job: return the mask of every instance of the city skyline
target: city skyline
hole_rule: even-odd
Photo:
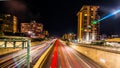
[[[30,22],[32,20],[36,20],[38,22],[44,23],[42,24],[45,25],[45,29],[47,29],[50,33],[52,35],[63,35],[65,33],[69,33],[74,32],[72,33],[77,33],[77,15],[76,15],[79,10],[80,10],[83,5],[99,5],[100,7],[100,16],[102,17],[108,14],[117,9],[119,9],[119,4],[118,6],[119,0],[117,4],[114,0],[110,0],[109,4],[108,1],[104,1],[96,0],[98,1],[93,0],[93,1],[88,0],[82,1],[83,0],[69,1],[62,1],[64,0],[58,1],[53,0],[51,1],[32,1],[24,0],[26,1],[20,0],[22,1],[11,0],[11,2],[9,1],[0,1],[1,5],[0,9],[2,10],[1,13],[11,13],[16,15],[17,17],[18,15],[19,23],[27,21],[28,22]],[[120,34],[119,25],[120,25],[119,21],[120,23],[118,16],[120,15],[116,14],[118,15],[113,16],[107,20],[101,21],[101,28],[100,30],[101,34]],[[112,7],[112,8],[109,7],[113,6]],[[111,11],[108,11],[109,10]],[[109,28],[106,28],[107,27]]]
[[[120,0],[66,0],[39,0],[35,1],[31,0],[0,0],[0,68],[120,68],[120,14]]]

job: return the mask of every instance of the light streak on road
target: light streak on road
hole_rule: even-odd
[[[0,68],[13,68],[17,67],[21,68],[22,66],[22,68],[26,68],[27,64],[27,58],[26,54],[27,56],[26,49],[24,49],[22,50],[12,54],[6,55],[7,56],[0,57]],[[55,42],[53,41],[48,41],[44,43],[42,43],[42,44],[31,47],[30,52],[31,57],[30,55],[31,58],[31,68],[33,64],[34,65],[41,55],[50,47],[51,43]]]
[[[62,41],[58,39],[59,40],[49,41],[48,41],[42,44],[31,47],[31,52],[30,50],[31,58],[31,68],[35,65],[39,58],[41,58],[43,59],[39,61],[44,62],[41,66],[39,65],[37,65],[41,68],[100,68],[102,67],[98,65],[94,62],[77,51],[67,45]],[[26,49],[24,49],[20,51],[19,52],[7,55],[0,58],[0,68],[26,68],[27,64],[27,60],[26,57],[27,59],[26,53]],[[45,53],[47,54],[47,56],[43,56],[43,52],[44,54],[46,50],[49,53]],[[56,42],[54,43],[56,44],[52,45],[54,47],[51,47],[51,43],[53,43]],[[50,47],[51,49],[52,50],[48,50]],[[45,57],[46,59],[43,58]]]
[[[68,58],[69,62],[71,62],[70,65],[72,68],[81,68],[81,64],[77,63],[75,58],[73,56],[69,48],[69,47],[62,45],[64,49],[66,52],[66,54]]]
[[[57,67],[58,65],[58,42],[59,44],[58,40],[56,40],[55,45],[54,51],[51,64],[50,67],[51,68],[59,68]]]
[[[94,62],[88,58],[84,56],[72,48],[63,43],[63,41],[59,40],[58,40],[56,45],[55,43],[55,46],[50,58],[48,59],[50,60],[46,61],[47,63],[43,65],[45,66],[41,68],[100,68],[102,67],[98,65]],[[51,62],[53,64],[51,67]],[[57,51],[57,55],[56,53]]]

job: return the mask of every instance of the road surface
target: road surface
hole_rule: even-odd
[[[100,68],[102,67],[90,59],[78,52],[72,48],[68,46],[62,41],[60,39],[56,39],[54,40],[47,41],[41,44],[34,46],[30,48],[30,58],[31,62],[30,64],[30,68],[33,68],[36,63],[36,62],[40,62],[38,60],[43,54],[47,50],[52,46],[53,46],[50,51],[46,54],[50,54],[46,56],[45,55],[46,59],[45,60],[43,56],[43,60],[44,59],[40,64],[42,64],[42,66],[38,65],[39,67],[46,68]],[[27,55],[26,51],[28,50],[24,49],[20,51],[18,51],[18,52],[7,55],[0,57],[0,68],[27,68]],[[54,45],[51,45],[51,43],[54,43]]]
[[[27,66],[27,49],[23,49],[23,50],[17,52],[7,55],[0,57],[0,68],[17,68],[15,67],[22,68],[26,68]],[[30,48],[30,59],[31,65],[30,63],[31,68],[32,68],[41,55],[52,45],[50,44],[54,42],[54,40],[50,41],[47,41],[41,44],[34,46]]]
[[[102,67],[90,59],[78,52],[72,48],[68,46],[64,43],[62,42],[64,41],[56,40],[54,49],[50,56],[51,57],[48,57],[47,61],[45,63],[42,68],[102,68]]]

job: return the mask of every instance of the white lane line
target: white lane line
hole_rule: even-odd
[[[73,51],[71,51],[75,56],[78,57],[78,59],[80,59],[88,68],[91,68],[91,66],[88,64],[82,59],[77,55],[75,53],[73,53]],[[75,51],[74,51],[75,52]]]

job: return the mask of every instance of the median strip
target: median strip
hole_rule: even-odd
[[[42,66],[45,61],[44,60],[49,52],[51,48],[52,48],[54,43],[43,53],[43,54],[38,60],[34,66],[33,68],[41,68]],[[43,63],[43,61],[44,61],[44,62]]]

